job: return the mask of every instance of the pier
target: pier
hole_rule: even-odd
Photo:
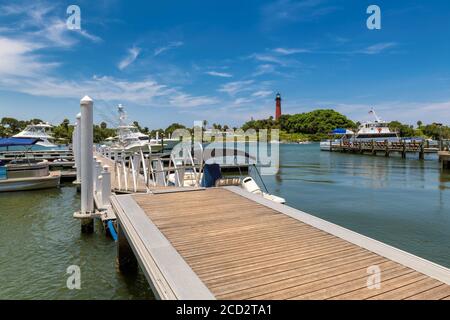
[[[437,147],[430,146],[429,142],[404,142],[406,141],[399,142],[379,141],[342,141],[342,139],[338,145],[330,141],[329,151],[345,152],[352,153],[369,154],[373,155],[382,154],[387,157],[394,153],[400,154],[402,158],[406,158],[406,154],[411,153],[417,154],[422,161],[425,157],[425,154],[437,154],[441,150]]]
[[[148,194],[115,195],[111,198],[119,227],[118,258],[120,270],[129,270],[139,264],[157,297],[161,299],[439,299],[450,298],[450,270],[444,267],[287,206],[275,203],[244,191],[237,187],[226,187],[182,192],[171,190]],[[372,288],[368,286],[372,269],[380,271],[379,282]]]
[[[49,162],[57,160],[62,160],[71,162],[73,166],[74,156],[72,150],[33,150],[24,153],[23,151],[0,151],[0,160],[7,162],[16,159],[24,158],[25,157],[40,160],[48,160]]]

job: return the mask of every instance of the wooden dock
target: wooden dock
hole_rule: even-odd
[[[39,150],[37,151],[31,151],[27,152],[21,151],[0,151],[0,160],[7,162],[16,159],[20,159],[26,157],[41,160],[46,160],[50,161],[59,160],[74,161],[74,156],[72,150]]]
[[[441,168],[444,169],[450,169],[450,151],[440,151],[439,154],[439,159],[441,164]]]
[[[225,187],[187,192],[163,192],[141,195],[116,195],[111,198],[119,226],[118,261],[121,268],[138,263],[145,274],[156,296],[161,299],[450,299],[450,270],[444,267],[287,206],[278,204],[244,191],[238,187]],[[379,281],[373,282],[373,270],[381,271]]]
[[[330,147],[329,151],[347,152],[351,153],[370,154],[375,155],[382,154],[387,157],[394,153],[400,154],[402,158],[406,158],[406,153],[415,153],[419,155],[419,159],[424,159],[425,154],[437,154],[440,148],[430,147],[429,142],[399,142],[377,141],[371,141],[340,141],[339,146],[330,142]]]

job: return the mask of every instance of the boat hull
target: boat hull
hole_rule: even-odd
[[[0,180],[0,192],[24,191],[46,189],[59,187],[60,183],[60,179],[61,175],[60,172],[51,172],[48,176],[42,177],[38,177],[18,178],[12,179]]]

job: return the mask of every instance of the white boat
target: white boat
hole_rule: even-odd
[[[159,143],[154,141],[150,141],[149,136],[146,135],[140,132],[138,128],[132,125],[127,125],[126,120],[127,116],[123,106],[120,104],[118,105],[119,117],[119,125],[117,129],[117,142],[113,144],[112,148],[122,151],[131,152],[137,152],[141,150],[145,151],[158,152],[162,150],[162,145]]]
[[[27,159],[18,161],[14,161],[4,166],[0,167],[0,192],[22,191],[52,188],[58,187],[60,184],[61,173],[58,171],[49,171],[49,165],[46,160],[39,162]]]
[[[56,139],[52,135],[52,126],[47,123],[40,123],[38,124],[31,124],[27,126],[24,130],[17,134],[12,137],[17,138],[28,138],[37,139],[41,140],[35,144],[44,147],[53,148],[58,146],[52,142]]]
[[[389,127],[387,122],[380,119],[377,115],[373,109],[368,112],[374,116],[374,121],[366,121],[360,125],[355,135],[351,130],[343,129],[335,129],[331,134],[334,136],[339,136],[339,138],[322,141],[320,144],[320,149],[326,151],[330,151],[330,146],[340,146],[344,141],[351,143],[354,141],[380,141],[399,142],[400,138],[396,132],[392,132]]]
[[[332,138],[320,142],[320,149],[323,151],[331,151],[331,146],[335,147],[340,146],[343,142],[344,141],[348,141],[354,136],[354,132],[350,130],[338,128],[338,129],[333,130],[330,134]]]

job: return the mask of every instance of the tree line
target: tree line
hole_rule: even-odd
[[[244,123],[240,128],[245,131],[251,128],[256,130],[263,129],[280,129],[280,140],[291,141],[298,141],[303,140],[318,141],[327,138],[329,133],[336,128],[346,128],[354,131],[358,129],[360,122],[354,122],[338,112],[331,109],[319,109],[309,112],[290,115],[288,114],[282,115],[277,121],[272,117],[265,119],[256,120],[252,119]],[[391,131],[397,132],[402,137],[414,137],[431,138],[436,140],[443,139],[450,139],[450,127],[439,123],[425,124],[421,121],[417,121],[417,126],[402,123],[398,121],[393,121],[388,124]],[[22,131],[27,125],[43,122],[41,119],[33,119],[25,121],[7,117],[3,117],[0,122],[0,137],[10,137]],[[139,123],[136,121],[132,124],[145,134],[155,138],[157,132],[159,132],[159,136],[169,137],[177,129],[186,129],[192,132],[193,128],[191,128],[179,123],[172,123],[166,129],[161,128],[151,130],[147,127],[141,127]],[[59,143],[71,143],[73,128],[68,119],[64,119],[61,123],[53,127],[53,134]],[[103,141],[107,138],[116,136],[116,129],[108,127],[107,122],[102,122],[94,125],[94,142],[99,143]],[[225,124],[224,125],[213,123],[210,127],[222,131],[226,131],[230,129],[237,130],[237,126],[232,128]],[[204,131],[208,126],[208,122],[204,119],[202,125]]]

